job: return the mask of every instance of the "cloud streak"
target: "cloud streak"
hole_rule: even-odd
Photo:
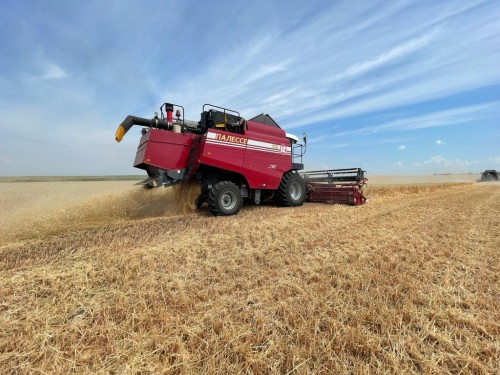
[[[41,76],[42,79],[49,79],[47,80],[54,79],[59,79],[68,77],[68,74],[64,69],[57,65],[53,63],[48,63],[45,71]]]
[[[428,114],[401,119],[377,125],[364,127],[351,131],[340,132],[335,134],[337,136],[342,136],[355,134],[360,135],[369,135],[381,132],[404,131],[437,127],[455,125],[471,121],[500,115],[500,102],[492,102],[479,105],[466,106],[442,111],[434,112]],[[436,145],[445,144],[441,141],[436,141]]]

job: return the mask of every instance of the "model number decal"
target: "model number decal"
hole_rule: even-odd
[[[286,154],[287,152],[287,148],[283,143],[282,145],[272,144],[272,149],[275,150],[279,150],[281,154]]]

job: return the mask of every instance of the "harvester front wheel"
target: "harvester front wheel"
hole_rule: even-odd
[[[282,206],[301,206],[305,199],[306,192],[306,188],[305,183],[300,174],[295,171],[289,171],[283,175],[283,177],[279,187],[275,195],[277,203]]]
[[[241,208],[242,204],[242,198],[240,190],[234,183],[227,181],[221,181],[214,185],[208,195],[208,203],[211,214],[215,216],[227,216],[237,214]]]

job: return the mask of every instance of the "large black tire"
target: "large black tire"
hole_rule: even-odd
[[[305,200],[306,192],[306,188],[305,183],[300,174],[295,171],[289,171],[283,175],[282,180],[278,189],[275,194],[275,197],[278,204],[282,206],[301,206]]]
[[[240,189],[233,183],[228,181],[221,181],[214,185],[208,195],[208,202],[210,213],[215,216],[227,216],[237,214],[241,208],[242,204],[242,198]]]

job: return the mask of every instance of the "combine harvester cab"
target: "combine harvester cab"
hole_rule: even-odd
[[[301,206],[304,201],[333,203],[362,204],[366,201],[361,190],[365,182],[364,171],[353,169],[304,172],[300,173],[304,168],[302,160],[306,147],[306,137],[302,145],[296,136],[287,133],[268,115],[264,113],[246,120],[236,111],[208,104],[203,105],[200,122],[184,120],[184,107],[166,102],[160,108],[160,118],[156,112],[152,119],[129,116],[119,125],[114,138],[119,142],[132,126],[139,125],[143,128],[133,167],[145,170],[149,177],[140,183],[147,188],[166,187],[185,182],[189,180],[199,182],[202,191],[196,202],[198,208],[206,202],[212,215],[233,215],[239,211],[244,201],[256,204],[273,199],[279,206]]]
[[[366,197],[362,194],[367,182],[366,172],[360,168],[348,168],[344,169],[327,170],[303,172],[302,176],[306,182],[307,190],[307,196],[306,201],[310,202],[333,203],[355,205],[363,205],[366,201]]]

